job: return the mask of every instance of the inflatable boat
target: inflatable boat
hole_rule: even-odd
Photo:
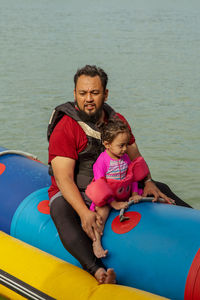
[[[98,285],[95,279],[85,271],[53,256],[14,238],[0,231],[0,264],[1,268],[0,273],[0,300],[2,295],[6,296],[6,299],[21,300],[25,299],[38,300],[92,300],[98,300],[102,299],[109,300],[114,297],[117,300],[125,299],[146,300],[158,300],[167,299],[136,289],[118,285]]]
[[[199,235],[200,227],[200,211],[194,209],[159,203],[141,202],[130,207],[124,214],[130,219],[120,223],[119,211],[112,211],[107,221],[102,242],[104,247],[109,250],[109,254],[104,260],[105,266],[115,268],[118,284],[134,288],[171,299],[200,299],[200,239]],[[26,154],[5,149],[0,146],[0,230],[15,238],[25,242],[74,265],[80,267],[79,262],[67,252],[61,243],[58,234],[49,214],[48,188],[50,184],[47,166]]]

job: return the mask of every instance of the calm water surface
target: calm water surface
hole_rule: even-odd
[[[107,1],[87,0],[83,1],[61,0],[0,0],[0,145],[12,149],[18,149],[36,154],[40,160],[47,162],[47,152],[46,129],[52,109],[57,105],[73,98],[73,76],[78,67],[88,64],[96,64],[104,68],[109,76],[110,103],[128,119],[133,129],[139,149],[149,164],[153,177],[169,184],[178,195],[200,210],[199,184],[200,180],[200,74],[200,4],[196,1],[164,1],[142,0]]]

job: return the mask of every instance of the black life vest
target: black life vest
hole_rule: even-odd
[[[75,166],[75,175],[74,179],[80,191],[84,191],[89,183],[90,183],[93,177],[93,165],[96,160],[102,151],[104,151],[104,147],[101,141],[101,135],[99,129],[93,123],[89,122],[83,122],[80,118],[74,102],[67,102],[56,107],[51,116],[49,123],[47,133],[48,141],[57,123],[61,120],[64,115],[67,115],[77,121],[84,131],[87,137],[88,141],[86,148],[78,154],[78,159]],[[104,103],[103,110],[105,111],[107,119],[109,119],[117,115],[115,112],[108,104]],[[50,165],[49,170],[49,175],[53,176],[52,168]]]

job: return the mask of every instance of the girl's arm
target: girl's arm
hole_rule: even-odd
[[[95,181],[100,178],[105,177],[106,177],[106,173],[108,168],[106,160],[104,157],[103,152],[98,158],[94,164],[93,167],[93,173]]]
[[[94,164],[93,167],[94,180],[96,181],[101,178],[103,177],[106,178],[106,174],[108,169],[109,169],[109,162],[110,162],[108,157],[106,156],[104,152],[103,151]],[[109,204],[115,200],[115,198],[114,197],[110,197],[108,200],[108,202]]]
[[[133,182],[132,185],[132,194],[130,198],[129,197],[129,202],[132,201],[134,201],[134,203],[138,203],[142,198],[143,197],[139,195],[138,192],[139,192],[138,187],[138,182]]]

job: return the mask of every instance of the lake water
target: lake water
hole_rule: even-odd
[[[199,187],[200,183],[200,36],[200,5],[199,1],[170,0],[166,1],[140,0],[106,0],[77,0],[0,0],[0,146],[27,151],[36,155],[43,162],[47,163],[47,150],[46,129],[51,112],[55,106],[73,98],[73,76],[77,69],[87,64],[95,64],[105,69],[109,76],[109,103],[126,117],[132,127],[140,150],[150,167],[153,178],[168,183],[173,190],[187,202],[200,209]]]

